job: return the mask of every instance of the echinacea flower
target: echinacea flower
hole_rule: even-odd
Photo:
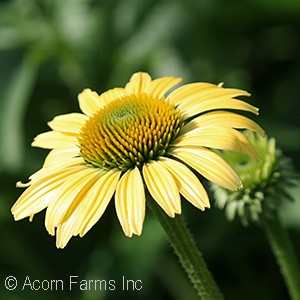
[[[199,82],[184,85],[169,92],[182,79],[173,77],[164,77],[152,80],[148,73],[139,72],[134,74],[124,88],[113,88],[99,95],[87,88],[79,96],[79,106],[83,113],[72,113],[55,117],[49,124],[52,130],[38,135],[31,145],[51,150],[42,168],[31,176],[28,184],[18,183],[19,187],[29,186],[11,209],[16,221],[28,217],[32,219],[33,215],[46,208],[45,225],[49,233],[57,236],[56,246],[63,249],[73,235],[83,237],[101,217],[114,195],[117,216],[126,236],[141,235],[146,207],[145,188],[170,218],[181,213],[181,201],[180,194],[188,201],[202,211],[210,206],[207,193],[192,169],[207,179],[227,189],[236,190],[242,186],[240,179],[230,166],[217,154],[210,149],[232,150],[245,153],[255,157],[256,153],[250,142],[238,129],[246,129],[261,133],[264,132],[257,124],[246,117],[226,110],[241,110],[258,114],[258,109],[243,101],[234,98],[240,96],[249,96],[248,92],[238,89],[224,88],[220,85]]]
[[[296,173],[290,159],[283,154],[281,150],[276,147],[275,139],[260,136],[247,130],[244,134],[254,147],[260,158],[258,162],[243,153],[235,154],[227,152],[220,155],[229,163],[242,180],[244,186],[238,191],[234,192],[226,190],[219,186],[212,184],[212,188],[216,202],[216,206],[224,210],[228,220],[233,220],[236,216],[239,217],[243,225],[247,226],[251,222],[261,222],[261,218],[272,218],[284,200],[293,200],[289,194],[289,190],[294,186],[296,181],[299,177]]]

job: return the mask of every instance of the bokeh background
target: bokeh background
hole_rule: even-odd
[[[60,113],[78,112],[77,95],[85,86],[100,92],[116,86],[124,86],[133,72],[141,70],[149,72],[154,78],[166,75],[183,77],[185,83],[195,81],[224,82],[225,86],[245,89],[253,93],[249,101],[260,108],[260,115],[255,119],[269,135],[276,138],[278,146],[293,159],[296,169],[300,170],[300,92],[300,1],[296,0],[168,0],[161,1],[147,0],[105,0],[101,1],[83,0],[1,0],[0,5],[0,194],[0,299],[78,299],[82,300],[103,299],[196,299],[195,294],[185,277],[156,219],[148,211],[142,236],[129,239],[123,235],[112,203],[102,218],[84,238],[73,238],[64,250],[55,249],[55,237],[49,236],[44,227],[44,212],[38,213],[31,224],[27,219],[15,223],[10,212],[11,207],[22,191],[14,186],[18,180],[26,181],[32,173],[40,168],[48,151],[30,147],[31,142],[37,134],[48,130],[47,122]],[[204,213],[183,202],[184,214],[209,267],[227,299],[287,299],[287,293],[270,248],[261,229],[255,225],[244,229],[238,220],[228,223],[225,219],[223,212],[214,207]],[[280,212],[299,256],[300,252],[300,185],[290,191],[296,199],[295,203],[284,205]],[[70,276],[78,276],[77,280],[94,279],[115,280],[117,288],[113,291],[81,291],[77,284],[71,291],[67,285]],[[64,290],[52,291],[20,289],[27,275],[31,280],[62,279],[65,283]],[[139,291],[121,291],[122,275],[127,279],[142,280],[143,288]],[[19,286],[13,292],[4,289],[4,278],[13,274],[19,281]]]

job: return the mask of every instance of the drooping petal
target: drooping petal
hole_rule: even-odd
[[[56,194],[57,190],[68,178],[68,177],[78,173],[78,171],[82,170],[82,166],[74,164],[76,165],[70,167],[60,168],[49,168],[46,172],[42,169],[30,176],[30,179],[32,179],[32,183],[22,194],[11,209],[15,219],[18,220],[28,217],[38,212],[47,207],[52,198]]]
[[[52,149],[49,153],[45,159],[43,166],[43,168],[46,168],[53,165],[61,165],[61,163],[67,161],[71,160],[77,156],[79,155],[80,150],[77,146],[73,145],[68,146],[70,147],[63,147]],[[83,158],[82,161],[83,163]]]
[[[224,150],[228,150],[245,153],[257,159],[257,154],[255,150],[249,141],[239,132],[231,128],[211,126],[212,127],[200,127],[189,132],[181,136],[175,140],[173,144],[177,147],[188,146],[199,146],[212,148]]]
[[[98,180],[90,190],[88,194],[85,198],[81,204],[79,208],[79,217],[77,221],[78,227],[77,231],[78,231],[81,237],[85,235],[97,221],[101,218],[115,191],[121,174],[120,170],[113,169],[107,172],[102,176]]]
[[[166,92],[167,92],[173,87],[179,83],[182,79],[181,78],[171,77],[163,77],[154,80],[149,84],[145,90],[146,93],[151,95],[154,97],[160,98],[164,96]]]
[[[179,192],[175,181],[171,174],[165,169],[162,165],[155,161],[151,161],[150,163],[144,164],[143,169],[143,176],[147,186],[149,192],[154,199],[163,209],[170,217],[174,217],[176,213],[179,214],[181,213],[181,205]]]
[[[207,111],[218,109],[230,109],[247,111],[251,112],[255,114],[258,114],[258,109],[255,107],[243,101],[236,99],[228,98],[224,98],[222,99],[217,99],[205,100],[205,101],[192,104],[188,103],[183,103],[182,105],[178,106],[178,109],[180,109],[182,113],[182,118],[186,119],[188,118]]]
[[[150,83],[151,82],[151,78],[149,74],[144,72],[138,72],[134,74],[133,74],[128,83],[126,84],[125,89],[128,95],[129,94],[133,94],[142,93]]]
[[[59,225],[58,226],[56,232],[56,247],[61,249],[64,248],[72,237],[78,235],[78,232],[76,232],[76,228],[78,213],[78,206],[76,209],[70,217],[63,223]]]
[[[202,210],[210,207],[210,205],[207,193],[203,186],[193,172],[183,164],[179,162],[169,158],[163,157],[157,162],[164,166],[168,170],[175,180],[180,193],[191,203],[198,208]]]
[[[264,130],[256,123],[250,119],[246,117],[232,112],[222,111],[213,111],[208,113],[203,114],[195,118],[190,122],[183,128],[182,132],[187,132],[197,127],[217,126],[233,128],[240,129],[247,129],[259,133],[260,135],[264,135]]]
[[[45,221],[45,225],[47,229],[50,234],[54,235],[54,230],[57,226],[65,221],[69,217],[79,204],[86,195],[89,189],[93,186],[97,179],[101,176],[101,172],[92,168],[84,168],[83,170],[79,171],[75,174],[70,175],[67,181],[62,184],[56,194],[55,199],[49,203],[46,213]]]
[[[207,179],[225,188],[232,190],[236,190],[242,187],[242,184],[238,176],[228,164],[218,155],[212,151],[202,147],[192,146],[188,146],[184,147],[176,148],[172,151],[172,155],[178,158],[188,164]]]
[[[232,98],[239,96],[247,96],[251,95],[247,92],[239,89],[223,88],[220,86],[215,85],[206,83],[195,83],[191,84],[188,84],[181,87],[172,92],[167,98],[173,103],[178,106],[182,113],[183,118],[188,118],[203,112],[216,109],[235,109],[249,111],[258,114],[258,109],[251,105],[243,101]]]
[[[108,172],[100,172],[96,182],[90,188],[77,206],[75,206],[71,214],[67,217],[65,221],[57,226],[56,237],[56,248],[64,248],[72,237],[80,234],[81,237],[88,232],[93,225],[97,222],[104,212],[107,206],[110,201],[120,175],[117,173],[119,172],[112,171]],[[108,191],[102,187],[104,183],[110,190],[110,192],[106,193],[104,192]],[[95,214],[97,214],[98,218],[95,218]],[[101,191],[103,191],[101,196]],[[94,217],[92,219],[89,217]]]
[[[177,106],[184,101],[187,101],[195,98],[195,94],[197,98],[200,98],[199,95],[202,91],[208,90],[215,87],[215,85],[210,83],[201,82],[193,83],[183,85],[176,89],[172,92],[170,94],[167,98],[169,100],[175,105]]]
[[[91,228],[100,218],[106,209],[111,199],[117,184],[121,172],[113,170],[108,172],[104,173],[90,189],[86,194],[86,195],[65,222],[61,223],[57,228],[56,235],[57,235],[56,244],[57,248],[64,248],[71,238],[76,235],[80,234],[81,237],[87,233]]]
[[[226,98],[231,98],[239,96],[249,96],[250,94],[244,90],[228,88],[224,88],[218,85],[202,82],[197,83],[193,83],[184,85],[173,91],[168,97],[173,104],[179,105],[185,102],[190,104],[211,99]]]
[[[88,116],[90,116],[97,112],[99,110],[99,106],[101,102],[100,97],[97,92],[90,90],[92,89],[84,89],[78,96],[79,105],[82,112]]]
[[[69,168],[74,167],[78,169],[78,170],[84,168],[83,163],[85,164],[83,159],[80,157],[72,157],[65,159],[58,164],[50,164],[46,166],[44,166],[39,170],[31,175],[29,178],[33,184],[36,180],[40,180],[47,177],[55,176],[61,172],[66,172]]]
[[[236,130],[234,130],[236,135],[242,144],[244,150],[239,152],[243,152],[249,155],[257,161],[259,158],[259,156],[256,150],[252,144],[245,135],[244,135],[240,132]]]
[[[60,115],[54,118],[52,121],[48,122],[48,126],[49,125],[51,129],[64,133],[70,133],[79,134],[81,128],[85,123],[88,118],[86,115],[79,113],[69,113],[71,114]]]
[[[145,192],[142,178],[140,172],[136,166],[134,169],[126,172],[121,178],[119,182],[116,190],[115,199],[116,211],[121,225],[125,234],[130,237],[134,234],[140,235],[142,231],[145,214]]]
[[[54,131],[50,131],[48,132],[42,133],[36,136],[34,140],[31,145],[35,147],[38,147],[48,149],[52,149],[62,147],[67,147],[71,145],[76,145],[78,141],[76,136],[72,134],[63,133]]]
[[[46,208],[51,200],[54,193],[55,193],[55,189],[62,181],[57,181],[43,190],[40,190],[37,184],[30,187],[31,191],[36,190],[38,193],[33,193],[32,197],[26,197],[26,200],[24,200],[26,195],[25,193],[26,191],[21,196],[25,195],[23,199],[18,199],[12,208],[11,211],[16,221],[20,220],[24,218],[32,216]]]

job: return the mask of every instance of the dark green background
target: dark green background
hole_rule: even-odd
[[[129,239],[123,235],[112,203],[102,218],[84,238],[73,238],[64,250],[56,250],[54,237],[49,236],[44,227],[44,212],[39,213],[30,224],[27,219],[15,223],[9,210],[22,191],[14,187],[18,180],[26,181],[31,174],[40,168],[48,151],[31,147],[30,143],[37,134],[49,130],[46,123],[60,113],[79,112],[77,95],[85,86],[100,92],[116,86],[124,86],[133,72],[141,70],[149,72],[154,78],[166,75],[183,77],[185,83],[195,81],[224,82],[225,86],[245,89],[253,93],[249,101],[260,108],[260,115],[253,118],[265,129],[269,136],[275,137],[280,148],[293,159],[296,169],[300,168],[299,84],[300,80],[300,1],[296,0],[222,0],[178,0],[174,1],[108,0],[103,1],[73,0],[17,0],[0,2],[0,175],[0,299],[125,299],[194,299],[195,295],[179,266],[156,219],[148,210],[142,237]],[[204,213],[183,202],[184,214],[200,248],[226,299],[285,299],[287,294],[272,253],[261,229],[255,226],[243,228],[237,220],[231,223],[226,222],[223,212],[213,207]],[[299,231],[300,227],[300,185],[291,191],[297,201],[282,208],[282,218],[300,255]],[[78,280],[93,279],[115,280],[115,291],[81,291],[77,285],[70,291],[68,284],[69,276],[78,276]],[[65,284],[62,291],[32,291],[28,288],[20,289],[27,275],[32,280],[63,279]],[[143,290],[125,293],[121,287],[122,275],[127,279],[142,280]],[[18,278],[20,284],[14,292],[4,289],[4,280],[10,274]]]

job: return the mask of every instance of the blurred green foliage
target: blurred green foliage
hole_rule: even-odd
[[[54,239],[44,230],[44,212],[36,215],[32,224],[25,220],[15,223],[9,210],[22,191],[15,189],[15,182],[27,179],[32,173],[40,168],[47,151],[31,148],[30,143],[36,134],[49,130],[46,123],[56,115],[78,111],[77,94],[86,87],[102,92],[115,86],[123,86],[134,72],[141,70],[147,71],[154,77],[169,75],[183,77],[186,82],[197,81],[224,82],[226,87],[236,87],[246,89],[252,93],[251,103],[260,107],[260,116],[255,119],[277,143],[294,161],[296,168],[300,168],[299,84],[300,80],[300,2],[296,0],[279,1],[271,0],[173,0],[158,1],[150,0],[105,0],[101,1],[83,0],[1,0],[0,5],[0,170],[1,177],[0,202],[0,299],[78,299],[82,300],[103,299],[194,299],[195,295],[179,266],[158,223],[149,211],[142,236],[129,239],[122,234],[112,203],[103,217],[83,239],[73,238],[65,250],[56,250]],[[262,232],[258,227],[244,228],[237,222],[227,223],[223,213],[213,207],[203,214],[187,204],[183,204],[184,213],[209,266],[227,299],[285,299],[287,294],[274,259]],[[300,187],[291,191],[297,201],[283,208],[282,215],[299,255],[300,207]],[[81,291],[78,286],[71,289],[67,285],[70,276],[78,276],[78,280],[89,279],[116,280],[115,291]],[[65,283],[64,290],[52,291],[21,289],[26,276],[38,280],[62,279]],[[143,281],[143,288],[139,291],[123,291],[121,287],[122,277]],[[19,279],[19,286],[13,291],[5,290],[4,281],[9,274]]]

